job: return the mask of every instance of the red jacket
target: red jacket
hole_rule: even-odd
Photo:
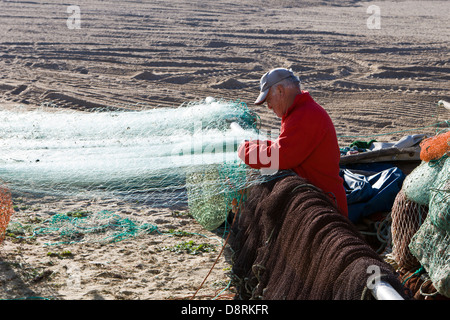
[[[265,141],[257,140],[247,141],[239,147],[238,155],[249,166],[256,169],[267,168],[276,165],[280,170],[291,169],[299,175],[324,191],[335,199],[342,214],[348,217],[348,211],[346,195],[342,179],[339,174],[340,151],[334,126],[331,119],[325,110],[313,100],[308,92],[302,90],[302,94],[297,95],[292,105],[282,118],[280,134],[276,141]]]

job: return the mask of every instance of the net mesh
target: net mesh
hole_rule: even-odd
[[[371,273],[367,271],[374,267],[379,268],[381,278],[392,285],[402,295],[402,287],[393,271],[367,243],[352,223],[339,213],[331,198],[297,174],[252,187],[237,222],[233,225],[229,242],[233,255],[232,277],[237,289],[236,299],[291,300],[339,300],[370,299],[371,295],[366,288]]]
[[[411,253],[408,246],[413,236],[422,224],[428,213],[428,205],[421,205],[408,199],[403,191],[400,191],[397,195],[392,208],[391,215],[392,219],[391,230],[392,241],[393,245],[391,254],[399,268],[403,268],[410,270],[417,268],[420,264],[417,260]]]
[[[397,196],[392,209],[392,256],[400,269],[408,271],[416,271],[422,268],[426,271],[438,293],[450,298],[450,255],[449,244],[450,220],[449,216],[450,212],[450,162],[448,158],[448,147],[450,136],[447,131],[427,140],[422,145],[421,157],[423,162],[406,177],[402,189]]]
[[[409,271],[406,269],[401,269],[397,270],[400,279],[404,287],[411,292],[411,294],[414,300],[442,300],[446,298],[438,293],[435,287],[428,274],[424,270],[422,266],[418,269],[413,271]]]
[[[97,110],[90,112],[69,111],[43,106],[33,111],[18,109],[0,110],[0,116],[4,121],[0,122],[1,141],[0,176],[14,191],[65,197],[98,198],[118,198],[154,207],[189,208],[193,216],[207,229],[214,229],[224,222],[228,213],[233,207],[233,202],[241,202],[245,197],[244,190],[253,184],[257,184],[272,178],[240,163],[236,150],[244,139],[268,139],[259,130],[259,119],[243,102],[218,100],[210,97],[203,100],[187,103],[175,108],[142,109],[133,111],[113,111]]]
[[[449,139],[450,141],[450,131],[424,140],[420,143],[421,149],[420,156],[421,160],[426,161],[426,162],[439,160],[443,157],[448,157],[450,150]]]
[[[431,280],[438,292],[450,298],[450,255],[449,244],[450,238],[449,233],[433,224],[431,220],[427,219],[419,229],[418,232],[414,235],[409,247],[413,255],[417,257],[423,267],[427,270]]]
[[[189,213],[203,226],[208,230],[213,230],[219,227],[226,219],[229,212],[236,209],[237,205],[245,200],[247,186],[258,181],[263,181],[256,170],[251,170],[244,166],[241,166],[237,163],[231,163],[218,166],[208,166],[191,174],[187,175],[186,184],[188,196]]]
[[[429,205],[431,195],[430,191],[434,184],[443,166],[444,162],[440,162],[433,165],[431,165],[427,162],[422,162],[419,166],[414,169],[405,179],[403,183],[402,189],[408,199],[412,201],[421,205]]]
[[[156,225],[134,221],[128,218],[124,218],[109,211],[101,211],[82,217],[72,217],[66,214],[56,214],[46,221],[40,226],[33,230],[33,236],[37,236],[46,237],[48,240],[47,244],[67,244],[85,242],[106,244],[107,243],[117,242],[144,234],[148,234],[159,230]]]
[[[433,188],[431,188],[430,192],[429,219],[434,225],[446,231],[446,232],[450,232],[450,161],[446,160],[441,172],[438,176]]]

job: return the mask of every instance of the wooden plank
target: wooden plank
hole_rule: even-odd
[[[360,163],[390,162],[393,161],[420,161],[420,147],[412,147],[403,149],[393,148],[389,148],[372,151],[361,152],[357,154],[341,156],[340,163],[342,165]]]

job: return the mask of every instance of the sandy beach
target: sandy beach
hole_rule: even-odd
[[[276,67],[292,68],[301,79],[303,88],[328,111],[334,123],[341,148],[356,140],[396,141],[406,134],[420,133],[433,134],[437,129],[431,125],[449,119],[449,112],[437,105],[438,100],[450,101],[448,1],[314,1],[241,1],[229,0],[207,1],[78,1],[79,16],[58,1],[17,1],[0,1],[0,109],[17,108],[33,110],[44,105],[81,112],[92,112],[99,109],[126,110],[177,107],[184,103],[211,97],[243,101],[260,116],[263,129],[278,129],[280,121],[266,106],[253,106],[259,91],[259,78],[267,71]],[[19,232],[8,236],[0,246],[0,299],[111,300],[162,300],[195,298],[204,300],[233,298],[233,288],[229,287],[231,263],[229,249],[222,250],[225,239],[223,230],[207,231],[190,216],[188,208],[155,208],[119,199],[87,199],[40,196],[12,191],[14,210],[9,227],[24,231],[38,227],[56,214],[109,211],[136,222],[155,225],[158,229],[124,240],[107,244],[95,242],[48,245],[49,237],[20,237]],[[190,242],[203,246],[199,253],[175,249],[177,244]],[[372,11],[368,12],[370,5],[380,10],[379,21]]]

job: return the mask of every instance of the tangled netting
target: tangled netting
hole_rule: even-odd
[[[418,259],[423,267],[427,270],[431,280],[436,288],[438,292],[450,298],[450,255],[449,246],[450,238],[449,233],[433,224],[431,220],[427,219],[425,221],[418,231],[413,237],[409,246],[411,251]]]
[[[8,231],[19,236],[16,238],[32,239],[30,238],[40,237],[46,245],[55,245],[79,243],[96,243],[105,244],[124,240],[146,234],[150,234],[154,232],[159,232],[157,226],[152,224],[139,222],[128,218],[124,218],[119,215],[107,210],[103,210],[98,212],[77,216],[62,213],[53,215],[50,219],[44,221],[30,230],[30,226],[14,222],[8,227]]]
[[[0,244],[3,242],[9,222],[11,218],[11,216],[14,210],[13,209],[12,201],[10,191],[6,187],[0,186]]]
[[[439,294],[450,297],[450,253],[449,244],[450,222],[450,162],[448,158],[450,135],[446,132],[424,141],[421,145],[421,155],[422,163],[406,177],[402,189],[397,196],[392,211],[392,255],[399,267],[407,271],[424,269]]]
[[[237,287],[236,299],[262,299],[341,300],[370,299],[372,296],[367,289],[370,277],[374,274],[369,270],[378,269],[380,278],[393,286],[403,296],[403,287],[389,265],[365,242],[362,236],[351,222],[338,212],[331,198],[299,176],[291,175],[252,187],[238,220],[234,224],[231,231],[229,243],[233,253],[232,277]]]
[[[416,300],[446,300],[446,297],[439,295],[431,280],[429,276],[426,272],[422,266],[416,270],[412,271],[408,271],[407,269],[399,269],[398,271],[400,280],[406,289],[410,291],[413,299]]]
[[[175,108],[144,109],[136,111],[107,111],[79,112],[43,107],[33,111],[23,111],[19,108],[12,110],[0,110],[0,132],[2,133],[0,163],[0,178],[16,191],[75,197],[120,197],[126,200],[147,204],[154,207],[177,207],[190,205],[191,213],[208,229],[215,229],[223,222],[234,200],[240,202],[243,196],[241,191],[250,185],[271,178],[261,176],[258,171],[241,166],[236,152],[239,145],[244,139],[263,138],[258,128],[258,117],[240,101],[224,101],[207,98],[201,101],[187,103]]]

